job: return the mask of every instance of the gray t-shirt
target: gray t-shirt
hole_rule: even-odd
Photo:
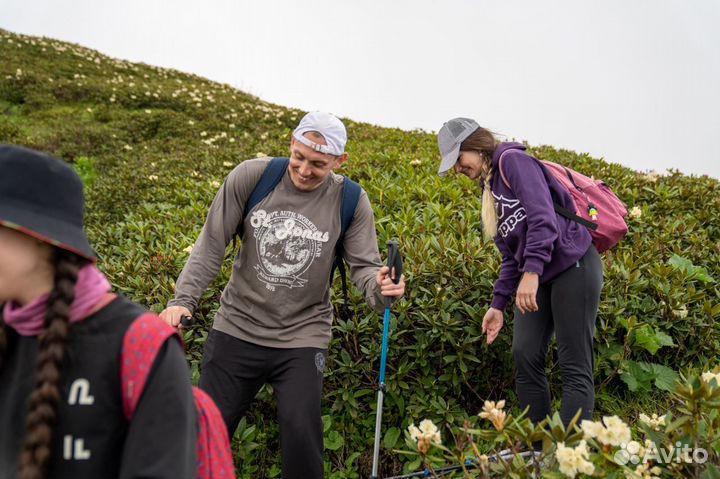
[[[309,192],[296,189],[287,171],[278,186],[248,214],[243,225],[244,236],[242,246],[234,262],[231,278],[223,292],[213,328],[257,345],[281,348],[312,347],[327,348],[331,335],[332,312],[329,280],[340,230],[340,208],[344,177],[331,173],[321,186]],[[244,161],[230,173],[214,199],[199,237],[177,281],[175,297],[168,306],[180,305],[194,311],[201,296],[220,269],[226,250],[242,217],[245,204],[269,162],[269,157]],[[380,312],[384,309],[383,297],[375,279],[376,272],[382,265],[378,249],[373,214],[366,192],[362,190],[352,223],[344,237],[344,256],[349,266],[351,280],[364,295],[369,305]]]

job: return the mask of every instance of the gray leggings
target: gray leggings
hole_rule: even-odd
[[[545,369],[548,346],[554,332],[557,339],[559,363],[562,381],[562,401],[560,416],[566,426],[578,410],[582,409],[581,419],[591,419],[594,406],[594,369],[593,342],[600,295],[603,283],[603,268],[601,258],[592,244],[585,255],[574,265],[552,280],[539,286],[537,294],[538,311],[522,314],[515,308],[512,350],[516,369],[516,389],[522,409],[529,406],[529,416],[536,424],[550,414],[550,395]]]

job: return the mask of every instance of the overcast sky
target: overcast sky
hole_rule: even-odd
[[[182,70],[232,85],[274,103],[309,110],[327,110],[344,117],[386,126],[437,131],[446,119],[464,115],[508,137],[577,150],[640,170],[676,168],[688,174],[707,174],[720,179],[720,156],[714,142],[720,138],[720,0],[568,0],[548,1],[526,0],[420,0],[192,1],[125,0],[121,2],[90,0],[0,0],[0,27],[16,32],[72,41],[114,57]]]

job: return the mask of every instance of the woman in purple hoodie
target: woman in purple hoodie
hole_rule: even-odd
[[[513,294],[515,298],[514,325],[512,348],[516,369],[516,389],[522,408],[529,407],[529,416],[536,424],[550,414],[550,395],[545,369],[548,346],[554,332],[557,340],[563,393],[560,415],[566,426],[581,408],[581,419],[591,419],[594,403],[594,373],[593,340],[603,278],[602,262],[585,227],[556,213],[554,203],[574,211],[573,201],[568,191],[519,143],[499,143],[491,132],[469,119],[456,118],[445,123],[438,133],[438,142],[442,157],[438,175],[445,176],[451,168],[478,182],[482,188],[482,215],[484,235],[495,242],[502,255],[501,273],[494,286],[491,306],[483,318],[482,329],[489,345],[496,339],[503,325],[503,313]]]

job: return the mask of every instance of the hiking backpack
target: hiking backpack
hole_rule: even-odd
[[[335,269],[339,269],[343,292],[343,305],[337,313],[341,319],[347,320],[350,316],[346,275],[346,270],[343,258],[343,242],[344,236],[352,222],[362,189],[359,184],[351,180],[347,176],[343,176],[343,190],[341,202],[341,230],[335,250],[335,258],[329,279],[331,285],[333,280]],[[271,193],[280,182],[288,168],[289,159],[284,157],[272,158],[246,203],[242,217],[236,229],[236,236],[242,239],[244,222],[249,212]]]
[[[167,340],[176,335],[182,341],[177,330],[171,327],[151,312],[142,315],[131,324],[124,337],[121,355],[121,383],[123,410],[125,417],[131,421],[158,352]],[[208,395],[197,387],[193,387],[194,401],[198,416],[199,429],[196,449],[198,466],[197,477],[204,479],[235,479],[235,473],[227,427],[216,405]]]
[[[614,247],[628,233],[628,227],[624,219],[628,212],[625,205],[602,180],[595,180],[562,165],[549,161],[537,159],[531,156],[568,191],[575,205],[575,211],[570,210],[554,201],[554,208],[557,213],[588,228],[592,238],[592,242],[600,253]],[[508,149],[501,154],[497,164],[503,183],[509,188],[509,184],[501,166],[503,158],[512,149]]]

